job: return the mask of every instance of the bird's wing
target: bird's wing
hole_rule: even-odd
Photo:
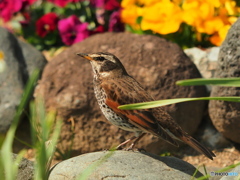
[[[142,130],[142,131],[151,133],[157,136],[161,137],[168,142],[176,146],[178,146],[178,144],[168,133],[161,125],[159,121],[157,121],[153,114],[151,110],[124,110],[118,109],[118,106],[126,104],[137,103],[141,102],[152,101],[153,100],[141,86],[133,79],[129,79],[129,81],[124,81],[120,79],[116,80],[109,80],[108,83],[104,83],[103,82],[102,87],[106,93],[107,94],[106,103],[112,110],[120,116],[124,118],[129,120],[129,122]]]

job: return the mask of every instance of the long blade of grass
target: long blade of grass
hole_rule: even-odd
[[[31,116],[31,133],[34,146],[35,151],[36,149],[36,154],[35,171],[34,175],[35,179],[36,180],[48,179],[48,176],[51,163],[56,147],[57,142],[60,134],[62,122],[60,119],[56,118],[56,113],[55,111],[51,111],[47,112],[45,108],[44,100],[42,98],[38,97],[35,101],[31,103],[31,112],[30,110]]]
[[[201,78],[197,78],[195,79],[181,80],[176,82],[177,85],[184,86],[202,85],[210,85],[227,86],[236,87],[240,87],[240,78],[217,78],[205,79]]]
[[[62,124],[62,120],[57,119],[56,123],[54,127],[54,130],[51,137],[51,142],[50,146],[47,147],[48,162],[46,166],[46,172],[47,176],[49,176],[49,172],[51,164],[54,154],[55,150],[56,150],[56,146],[60,135]]]
[[[172,104],[177,103],[190,101],[207,100],[219,100],[235,102],[240,102],[240,97],[200,97],[198,98],[184,98],[172,99],[162,100],[147,102],[131,104],[123,105],[122,105],[117,108],[124,110],[144,109],[154,108],[158,107]]]
[[[5,171],[6,180],[14,180],[18,169],[14,164],[15,163],[12,159],[12,146],[15,133],[21,116],[27,104],[28,103],[34,88],[34,84],[35,84],[39,76],[39,70],[35,70],[29,80],[26,86],[20,103],[18,107],[12,123],[8,131],[5,139],[2,145],[1,150],[1,154],[2,158],[1,158],[4,171]]]

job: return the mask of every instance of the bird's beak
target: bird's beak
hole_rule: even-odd
[[[83,53],[82,53],[78,53],[76,54],[82,57],[91,61],[94,59],[92,58],[87,54]]]

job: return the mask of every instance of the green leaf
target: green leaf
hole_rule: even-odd
[[[34,88],[34,86],[39,76],[39,70],[35,70],[32,75],[27,84],[20,103],[17,109],[17,111],[14,117],[12,124],[9,129],[7,133],[6,137],[2,145],[0,153],[1,157],[2,165],[3,170],[4,168],[5,179],[8,180],[14,180],[18,170],[18,168],[16,164],[23,155],[21,152],[15,162],[12,159],[12,146],[15,133],[21,116],[28,103]]]
[[[199,78],[195,79],[181,80],[176,82],[177,85],[185,86],[202,85],[210,85],[227,86],[236,87],[240,87],[240,78],[214,78],[208,79]]]
[[[235,102],[240,102],[240,97],[201,97],[197,98],[184,98],[172,99],[162,100],[147,102],[131,104],[118,106],[119,109],[126,110],[144,109],[154,108],[158,107],[172,104],[177,103],[190,101],[207,100],[219,100]]]
[[[136,22],[137,24],[141,24],[141,22],[143,18],[144,17],[141,16],[137,17]]]

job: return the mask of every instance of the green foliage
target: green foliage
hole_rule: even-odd
[[[126,105],[122,105],[117,108],[121,109],[126,110],[143,109],[154,108],[156,107],[168,105],[176,103],[191,101],[206,100],[218,100],[236,102],[240,102],[240,97],[235,96],[233,97],[208,97],[188,98],[182,98],[172,99],[162,100],[147,102],[131,104]],[[199,78],[201,79],[193,79],[178,81],[175,83],[178,85],[188,86],[193,85],[205,85],[209,84],[211,85],[226,86],[239,87],[240,85],[240,78],[217,78],[207,79],[203,79]]]
[[[63,7],[59,7],[55,5],[52,3],[45,1],[41,3],[36,5],[31,6],[31,11],[29,11],[31,18],[30,24],[25,27],[21,28],[19,35],[21,35],[30,43],[40,50],[48,50],[54,47],[56,48],[64,45],[62,41],[59,33],[57,29],[53,32],[49,32],[44,38],[41,37],[36,34],[36,24],[37,20],[43,16],[43,15],[51,12],[56,13],[59,17],[64,18],[65,18],[74,14],[74,15],[78,16],[81,21],[83,22],[87,22],[92,25],[88,27],[94,29],[96,26],[96,21],[94,9],[88,7],[90,2],[87,1],[72,3],[67,4],[63,9]]]
[[[46,179],[48,178],[48,174],[53,156],[55,151],[57,142],[60,134],[62,121],[58,119],[56,120],[56,115],[55,111],[46,112],[45,107],[45,106],[42,99],[36,99],[35,102],[32,102],[30,107],[31,113],[30,118],[31,116],[31,132],[32,136],[33,146],[36,151],[35,173],[34,174],[35,180],[39,180]]]
[[[23,156],[25,151],[21,151],[18,155],[16,159],[17,160],[13,160],[12,148],[14,136],[22,114],[24,111],[28,103],[30,98],[36,82],[39,76],[39,71],[34,71],[34,72],[27,84],[24,92],[19,106],[18,107],[11,126],[6,135],[5,139],[1,141],[4,143],[2,145],[1,143],[0,162],[0,173],[3,179],[8,180],[15,180],[18,170],[18,165],[21,160]]]
[[[48,178],[48,173],[50,166],[51,161],[55,151],[55,147],[60,133],[61,125],[60,119],[55,122],[56,117],[54,112],[46,113],[45,108],[43,101],[38,99],[36,102],[31,102],[30,111],[31,127],[31,131],[33,143],[33,147],[36,151],[35,173],[34,171],[35,180],[43,180]],[[12,147],[15,133],[21,116],[29,102],[29,98],[31,98],[32,92],[39,76],[39,72],[37,69],[29,80],[24,91],[22,99],[12,123],[12,124],[6,135],[5,139],[1,139],[2,143],[1,145],[0,160],[0,170],[1,178],[8,180],[15,180],[18,172],[18,165],[23,157],[26,151],[22,150],[17,156],[15,160],[13,160]]]
[[[210,85],[227,86],[236,87],[240,87],[240,78],[214,78],[208,79],[199,78],[195,79],[191,79],[178,81],[175,83],[178,85],[185,86],[202,85]]]

